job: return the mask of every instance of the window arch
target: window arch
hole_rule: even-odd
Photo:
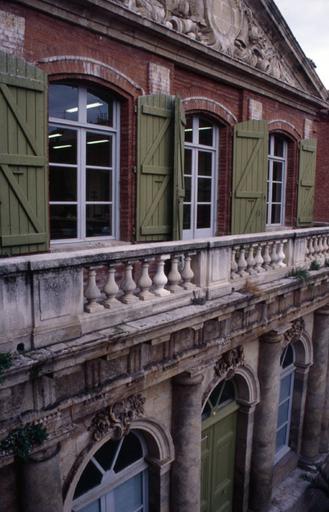
[[[116,238],[118,234],[117,225],[118,195],[120,105],[108,91],[97,86],[81,85],[68,82],[60,82],[49,85],[49,134],[50,202],[50,227],[52,241],[73,241],[91,239]]]
[[[145,461],[146,447],[143,438],[135,432],[131,432],[120,440],[111,440],[103,444],[91,458],[82,473],[76,487],[73,499],[72,512],[148,512],[148,468]]]
[[[276,433],[276,461],[283,457],[289,450],[289,441],[291,425],[291,414],[293,399],[294,384],[295,364],[295,354],[293,346],[290,343],[284,350],[281,356],[281,365],[280,388],[277,426]]]
[[[216,192],[217,184],[218,148],[219,130],[217,125],[207,117],[203,115],[188,115],[185,131],[185,164],[184,173],[185,191],[183,225],[183,239],[189,239],[198,238],[206,236],[214,236],[216,229]]]

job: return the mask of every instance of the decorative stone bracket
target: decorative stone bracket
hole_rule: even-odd
[[[128,434],[129,432],[132,421],[144,415],[144,408],[145,398],[141,395],[133,395],[120,401],[116,402],[95,415],[91,423],[90,429],[92,432],[92,436],[95,441],[99,441],[105,436],[110,434],[111,438],[117,440]]]
[[[293,343],[299,340],[301,336],[305,329],[305,323],[303,318],[300,318],[292,322],[292,325],[290,329],[285,332],[283,344],[285,348],[288,344]]]
[[[242,345],[236,348],[227,352],[219,359],[215,365],[215,373],[218,377],[223,378],[221,377],[231,378],[237,368],[244,365],[244,351]]]

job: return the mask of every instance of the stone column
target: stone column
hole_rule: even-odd
[[[274,460],[275,452],[277,419],[280,384],[280,358],[282,351],[282,345],[283,335],[272,330],[260,339],[259,360],[259,367],[258,371],[260,386],[260,403],[256,406],[255,416],[253,450],[251,469],[250,504],[250,509],[255,512],[261,512],[265,511],[271,498]]]
[[[301,452],[302,438],[302,428],[304,420],[307,389],[310,365],[306,365],[298,362],[295,365],[293,398],[291,415],[290,438],[290,448],[298,454]]]
[[[172,466],[171,505],[171,512],[200,512],[200,489],[201,467],[201,422],[202,400],[202,385],[203,375],[191,376],[187,374],[182,374],[175,378],[173,384],[173,408],[172,435],[175,447],[175,459]]]
[[[323,453],[327,453],[329,450],[329,366],[328,364],[327,374],[326,393],[322,419],[321,437],[320,446],[320,452]]]
[[[21,491],[20,493],[22,508],[25,512],[62,512],[63,508],[62,489],[58,455],[59,451],[58,447],[52,447],[35,454],[29,458],[29,460],[21,465],[20,484]]]
[[[247,403],[241,400],[236,400],[239,405],[237,427],[237,433],[236,446],[239,448],[236,450],[235,465],[235,492],[233,497],[234,503],[233,509],[237,512],[243,512],[248,509],[250,476],[252,448],[252,443],[254,424],[255,405]]]
[[[301,456],[301,465],[311,465],[316,463],[319,457],[323,411],[324,410],[327,378],[328,358],[329,336],[329,306],[318,310],[314,314],[313,343],[313,356],[314,364],[310,369],[306,402]]]

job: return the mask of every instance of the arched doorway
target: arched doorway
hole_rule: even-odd
[[[204,406],[202,414],[202,464],[201,497],[201,512],[231,512],[233,505],[233,494],[235,463],[235,456],[237,432],[237,421],[239,405],[236,401],[236,389],[233,380],[224,380],[218,384],[211,393]]]
[[[82,473],[76,486],[73,499],[72,512],[148,512],[148,467],[145,460],[146,452],[146,446],[142,437],[135,432],[131,432],[119,441],[111,440],[103,444],[90,459]]]

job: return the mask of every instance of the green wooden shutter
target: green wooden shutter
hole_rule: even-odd
[[[298,213],[297,217],[298,225],[312,224],[313,220],[314,197],[315,179],[316,160],[317,140],[315,139],[301,140],[300,149],[300,165],[299,170],[298,193]]]
[[[232,234],[239,234],[265,231],[266,217],[266,187],[268,168],[268,136],[267,123],[264,121],[246,121],[235,126],[234,141],[233,178],[232,205]]]
[[[46,76],[41,70],[13,56],[0,52],[0,120],[1,124],[0,153],[0,256],[37,252],[47,250],[49,245],[48,228],[48,178],[46,156],[47,113],[46,102],[47,81]]]
[[[180,98],[176,98],[175,105],[175,138],[174,171],[174,189],[173,212],[173,240],[178,240],[182,239],[183,221],[183,204],[185,195],[184,178],[184,144],[186,121],[185,112],[184,112]]]
[[[174,124],[175,98],[171,96],[158,95],[143,96],[138,99],[138,144],[137,167],[137,220],[136,239],[140,241],[160,241],[170,240],[172,236],[173,210],[173,178],[174,156]]]

